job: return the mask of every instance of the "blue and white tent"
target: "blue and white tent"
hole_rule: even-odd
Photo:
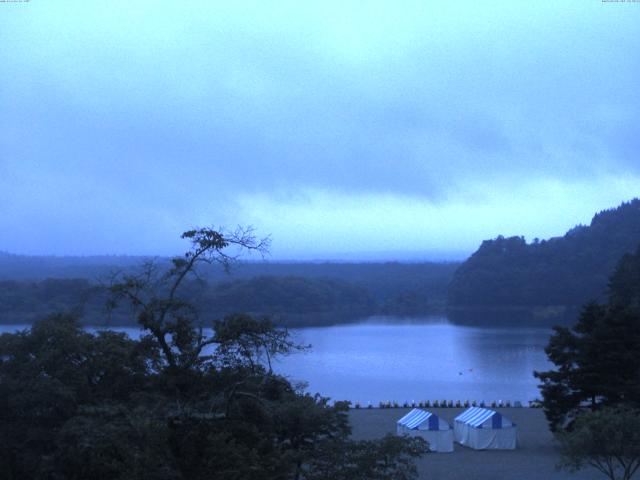
[[[454,431],[456,442],[474,449],[516,449],[517,434],[516,425],[497,411],[478,407],[473,407],[468,409],[454,419]]]
[[[418,436],[424,438],[429,444],[430,450],[436,452],[453,452],[453,432],[448,422],[440,418],[431,412],[420,409],[413,409],[397,422],[397,434],[401,435]]]

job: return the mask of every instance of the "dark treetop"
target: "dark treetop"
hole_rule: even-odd
[[[635,199],[614,209],[603,211],[595,215],[589,226],[577,226],[569,231],[564,236],[543,240],[536,239],[528,244],[523,237],[498,237],[493,240],[484,241],[480,247],[456,272],[449,288],[449,304],[455,307],[473,306],[478,307],[513,306],[550,306],[555,305],[578,306],[592,300],[604,300],[608,280],[622,254],[634,252],[640,242],[640,200]]]

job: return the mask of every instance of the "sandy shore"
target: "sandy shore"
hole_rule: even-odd
[[[516,479],[520,480],[603,479],[602,474],[593,469],[583,471],[573,474],[555,469],[559,456],[558,449],[549,430],[542,410],[525,408],[496,409],[518,425],[518,448],[514,451],[476,451],[456,444],[454,453],[429,453],[417,462],[421,479],[454,480],[489,480]],[[411,409],[353,409],[350,416],[354,439],[370,439],[379,437],[389,433],[395,433],[396,421]],[[429,409],[452,424],[453,418],[465,409]]]

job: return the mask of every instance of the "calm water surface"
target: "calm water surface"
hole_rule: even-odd
[[[385,323],[373,321],[359,324],[320,328],[309,328],[295,331],[296,338],[313,346],[312,352],[286,358],[280,362],[280,369],[294,380],[305,379],[309,382],[309,390],[316,391],[333,398],[377,404],[380,400],[413,401],[441,399],[490,401],[505,400],[525,402],[540,397],[532,371],[551,368],[543,351],[552,330],[544,328],[503,328],[473,327],[454,325],[441,320],[419,323]]]
[[[299,342],[313,345],[310,352],[284,357],[273,367],[294,382],[307,381],[310,390],[335,399],[346,399],[366,405],[388,400],[402,402],[441,399],[490,401],[505,400],[526,402],[540,396],[532,372],[550,368],[543,349],[552,330],[544,328],[506,328],[472,327],[449,324],[446,319],[417,319],[411,322],[389,318],[373,318],[362,323],[329,327],[308,328],[292,330],[292,334]],[[136,338],[138,330],[134,328],[119,329]],[[14,331],[23,326],[0,326],[0,331]]]

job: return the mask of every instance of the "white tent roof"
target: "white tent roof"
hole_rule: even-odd
[[[428,424],[428,430],[438,430],[442,428],[437,416],[431,412],[420,409],[412,409],[412,410],[396,422],[398,424],[410,429],[418,429],[421,425]]]
[[[455,421],[477,428],[480,428],[491,418],[493,428],[499,428],[513,426],[512,422],[505,418],[499,413],[493,410],[477,407],[473,407],[468,409],[461,414],[455,417]]]

